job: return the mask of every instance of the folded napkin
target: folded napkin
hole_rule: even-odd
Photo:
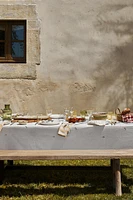
[[[87,124],[91,125],[104,126],[110,124],[110,122],[105,120],[92,120],[87,122],[89,123]]]
[[[2,122],[0,125],[0,132],[2,129],[4,124]]]
[[[125,115],[122,115],[122,121],[124,122],[128,122],[129,123],[133,122],[133,113],[129,113]]]
[[[58,135],[66,137],[70,130],[69,124],[68,123],[65,123],[61,124],[58,131]]]

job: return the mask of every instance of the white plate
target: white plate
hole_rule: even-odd
[[[106,120],[90,120],[89,122],[88,120],[88,125],[93,125],[104,126],[110,124],[110,122]]]
[[[60,119],[64,118],[64,115],[62,114],[52,114],[50,117],[53,119]]]
[[[59,125],[59,122],[54,121],[50,121],[46,122],[44,121],[42,121],[37,124],[44,125]]]

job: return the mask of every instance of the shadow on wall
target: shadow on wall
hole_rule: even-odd
[[[101,63],[99,63],[97,68],[98,72],[93,71],[95,82],[96,80],[96,89],[94,92],[97,96],[102,93],[108,96],[108,101],[106,101],[105,110],[110,110],[108,109],[116,108],[122,104],[133,109],[133,99],[132,97],[133,83],[132,79],[133,75],[133,20],[132,22],[131,19],[126,19],[125,12],[123,13],[122,9],[126,10],[127,6],[128,5],[111,5],[106,8],[105,7],[105,12],[102,11],[102,17],[99,16],[97,23],[95,26],[98,31],[103,32],[103,35],[110,34],[108,33],[113,33],[118,40],[120,40],[117,44],[112,46],[110,55],[104,59]],[[112,16],[112,20],[106,18],[106,14],[111,13],[122,14],[118,18],[117,16],[116,21]],[[122,13],[124,14],[125,18],[125,20],[121,19],[123,18]],[[133,4],[129,7],[132,9]],[[126,15],[129,15],[128,11]],[[117,12],[119,11],[120,13]]]

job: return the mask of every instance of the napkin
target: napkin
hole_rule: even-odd
[[[58,135],[66,137],[70,130],[69,124],[68,123],[65,123],[61,124],[58,131]]]
[[[2,129],[4,124],[2,122],[0,125],[0,132]]]
[[[122,115],[122,121],[125,122],[133,122],[133,113],[129,113],[125,115]]]
[[[91,125],[104,126],[110,124],[110,122],[105,120],[92,120],[87,122],[89,123],[87,124]]]

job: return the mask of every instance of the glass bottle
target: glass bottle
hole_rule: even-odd
[[[5,104],[5,108],[3,110],[3,120],[11,120],[12,116],[12,111],[10,107],[10,104]]]

